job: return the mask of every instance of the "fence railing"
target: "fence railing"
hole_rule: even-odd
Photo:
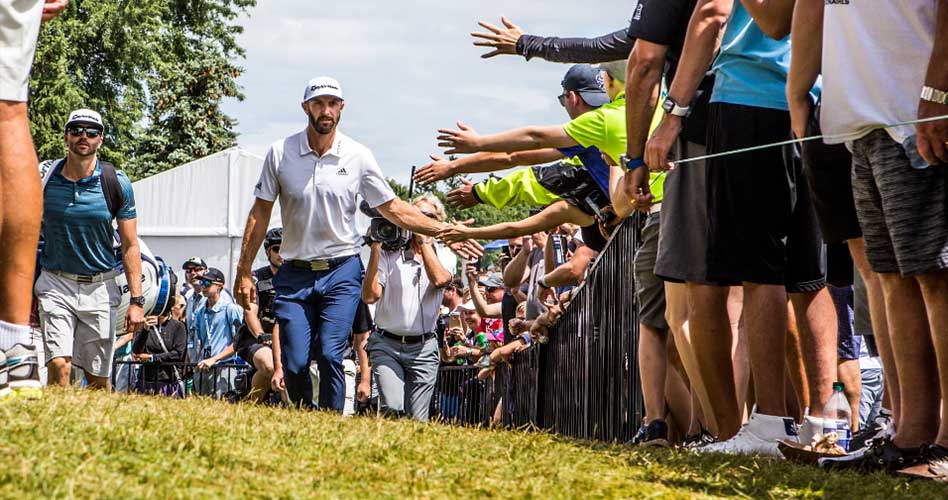
[[[549,342],[513,356],[510,363],[498,366],[490,377],[478,381],[478,366],[445,366],[440,369],[431,406],[430,419],[465,425],[503,424],[514,427],[533,426],[576,438],[625,442],[633,436],[644,414],[637,360],[638,324],[634,292],[633,257],[641,244],[640,237],[644,217],[632,216],[618,228],[558,322],[550,331]],[[236,377],[249,369],[245,364],[219,364],[206,371],[196,371],[193,363],[143,363],[135,361],[116,361],[112,380],[125,375],[128,388],[138,385],[132,366],[143,371],[174,367],[187,379],[183,397],[196,393],[221,398],[234,384]],[[149,372],[158,380],[157,371],[150,371],[140,377],[147,388]],[[123,364],[129,369],[121,372]]]

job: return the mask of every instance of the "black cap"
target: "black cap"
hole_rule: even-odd
[[[223,284],[225,283],[225,278],[223,272],[216,268],[210,268],[200,277],[206,280]]]
[[[588,105],[595,107],[601,106],[609,102],[610,100],[604,88],[604,84],[600,69],[594,67],[588,64],[576,64],[571,67],[566,74],[562,82],[562,86],[565,91],[577,91]]]

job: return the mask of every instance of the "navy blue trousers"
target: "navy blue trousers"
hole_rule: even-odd
[[[280,330],[281,356],[288,396],[296,406],[311,407],[313,398],[313,388],[309,373],[310,362],[316,361],[320,377],[318,396],[318,408],[342,411],[345,397],[345,378],[342,364],[359,299],[364,270],[361,260],[358,256],[354,256],[329,271],[314,271],[283,265],[273,280],[276,296],[274,307]]]

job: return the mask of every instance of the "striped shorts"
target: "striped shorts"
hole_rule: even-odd
[[[876,130],[852,143],[853,161],[852,179],[854,199],[860,225],[863,231],[867,256],[872,270],[881,273],[899,273],[903,276],[919,275],[948,268],[948,176],[948,166],[930,166],[924,169],[913,168],[901,144],[894,141],[885,130]]]

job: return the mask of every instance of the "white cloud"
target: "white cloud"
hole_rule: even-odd
[[[420,0],[396,2],[352,1],[327,4],[310,0],[262,0],[243,23],[245,31],[238,40],[247,51],[247,59],[239,63],[247,70],[240,80],[247,100],[226,103],[225,110],[238,119],[239,144],[254,153],[263,154],[270,143],[306,126],[298,103],[305,81],[324,73],[339,78],[348,101],[341,126],[347,134],[372,148],[386,174],[405,182],[411,165],[424,165],[428,153],[436,153],[436,129],[451,126],[459,119],[486,133],[523,125],[562,123],[568,118],[555,100],[565,66],[511,56],[480,60],[482,49],[471,45],[470,31],[480,30],[477,20],[499,23],[500,14],[506,15],[529,33],[571,36],[597,36],[623,27],[628,15],[614,2],[586,0],[578,10],[576,1],[516,2],[489,0],[474,2],[451,2]]]

